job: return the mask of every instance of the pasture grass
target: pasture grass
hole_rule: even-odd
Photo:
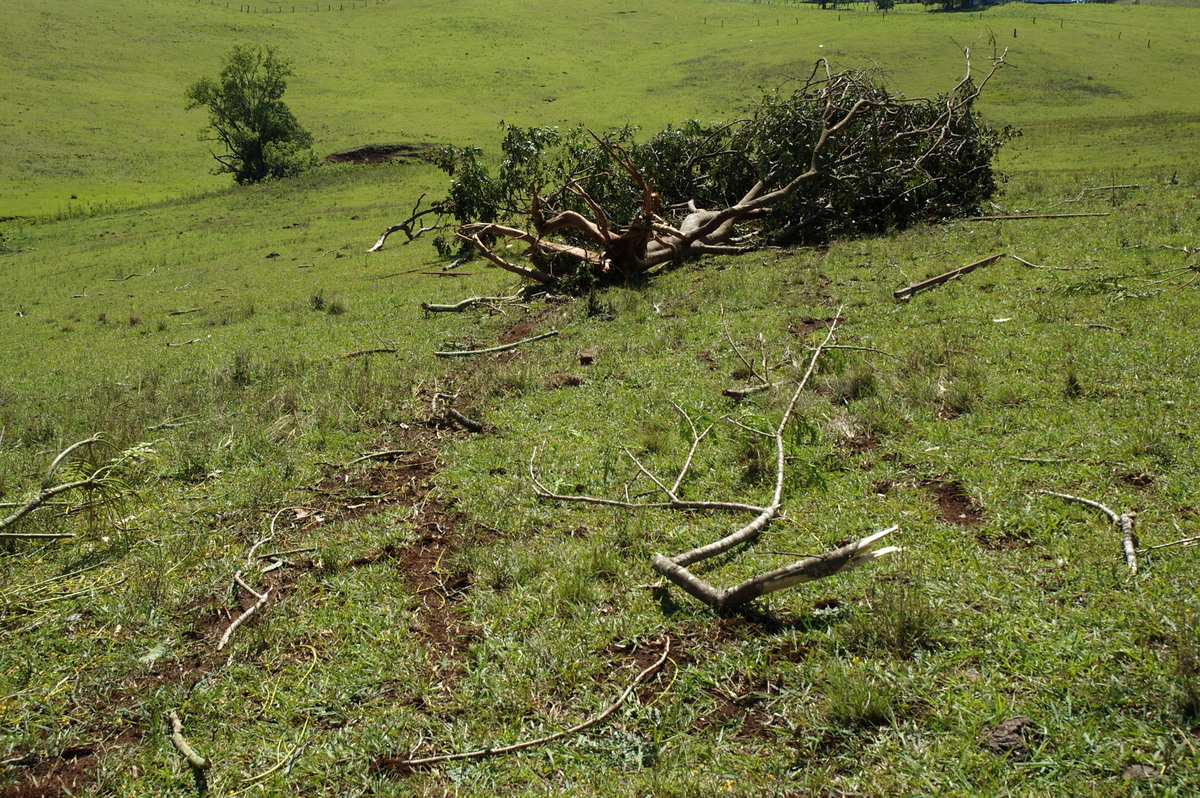
[[[363,253],[379,231],[442,178],[424,164],[326,168],[294,180],[236,189],[207,184],[149,144],[146,194],[133,193],[99,162],[80,168],[114,203],[144,196],[155,201],[7,224],[0,257],[0,503],[25,501],[64,445],[103,430],[118,449],[150,449],[124,476],[137,491],[98,516],[52,506],[27,517],[22,531],[75,533],[59,542],[0,542],[0,786],[15,796],[34,786],[82,795],[193,794],[192,774],[167,737],[165,715],[179,711],[188,740],[213,763],[207,779],[215,795],[1000,795],[1192,795],[1198,790],[1196,548],[1156,549],[1128,576],[1117,531],[1100,513],[1034,492],[1060,490],[1137,512],[1142,546],[1196,535],[1198,476],[1195,323],[1200,304],[1194,247],[1200,164],[1184,146],[1195,134],[1166,55],[1120,97],[1070,86],[1085,103],[1065,104],[1025,66],[1003,73],[985,112],[1027,129],[1005,154],[1013,176],[996,203],[1001,211],[1107,211],[1105,218],[950,223],[810,249],[711,259],[565,303],[427,316],[419,302],[513,293],[511,277],[473,262],[448,277],[426,242]],[[663,122],[723,109],[747,75],[769,85],[802,56],[771,15],[821,19],[839,58],[862,59],[841,24],[885,55],[1000,22],[1082,75],[1102,79],[1074,35],[1128,21],[1163,35],[1162,53],[1191,40],[1178,8],[1008,6],[968,15],[835,13],[770,5],[715,3],[565,17],[588,34],[535,49],[501,4],[446,10],[385,3],[328,15],[236,15],[214,6],[145,1],[116,18],[80,2],[83,59],[109,50],[112,34],[177,22],[170,36],[150,37],[164,83],[192,77],[170,50],[212,60],[247,32],[311,48],[312,63],[338,63],[347,105],[313,126],[340,147],[383,136],[444,140],[429,120],[396,126],[399,109],[349,59],[406,68],[382,21],[411,23],[414,37],[448,37],[444,21],[475,45],[536,57],[558,47],[579,71],[602,33],[643,60],[626,72],[602,58],[585,108],[540,102],[542,87],[478,99],[443,131],[472,141],[494,136],[494,123],[566,120]],[[788,440],[787,514],[758,541],[710,566],[704,576],[721,585],[896,522],[904,552],[854,572],[768,597],[743,616],[719,617],[654,579],[648,560],[711,540],[739,518],[553,504],[535,499],[528,468],[555,491],[617,497],[649,491],[621,447],[663,475],[678,467],[692,437],[675,404],[710,432],[683,495],[758,502],[770,493],[770,466],[757,437],[721,419],[764,427],[782,411],[786,390],[734,403],[720,392],[746,378],[738,351],[791,375],[841,306],[839,343],[874,349],[828,351]],[[492,747],[562,730],[604,710],[670,638],[674,655],[605,725],[520,754],[399,773],[375,767],[380,758]],[[1003,250],[1049,269],[1003,260],[897,305],[891,290]],[[438,359],[431,353],[553,330],[560,334],[486,359]],[[64,182],[32,177],[18,216],[53,214]],[[231,583],[236,571],[272,599],[217,652],[218,638],[252,601]],[[943,88],[962,69],[953,52],[894,80]],[[1021,744],[1000,755],[986,743],[994,726],[1027,716]],[[473,67],[464,47],[434,90],[448,102]],[[479,436],[438,421],[446,400],[486,424]],[[43,143],[62,148],[76,115],[59,115]],[[633,23],[666,33],[656,51],[632,40]],[[293,96],[302,120],[321,116],[299,79]],[[684,54],[711,56],[678,81]],[[132,58],[106,61],[104,70],[140,70]],[[1131,67],[1111,41],[1099,56]],[[652,76],[664,101],[646,102]]]
[[[1188,79],[1199,30],[1192,8],[1110,5],[1033,6],[1016,2],[975,13],[939,14],[906,4],[885,15],[861,7],[824,12],[814,5],[665,0],[636,8],[620,0],[586,4],[468,0],[447,11],[443,3],[382,2],[317,12],[243,13],[221,4],[174,0],[131,0],[115,8],[103,0],[79,0],[66,15],[55,5],[15,2],[0,33],[0,178],[0,217],[61,217],[104,212],[221,189],[229,179],[210,175],[214,163],[196,136],[205,123],[202,112],[186,112],[183,92],[197,77],[216,73],[227,50],[243,41],[274,46],[298,67],[285,98],[325,154],[374,143],[408,142],[490,146],[499,120],[520,125],[585,125],[602,130],[630,122],[651,132],[689,118],[727,119],[768,89],[807,77],[818,57],[828,58],[836,69],[877,65],[899,93],[921,97],[949,90],[963,72],[962,47],[973,47],[976,68],[1005,48],[1012,65],[985,96],[980,110],[995,123],[1019,125],[1033,144],[1006,156],[1005,167],[1015,172],[1095,174],[1171,167],[1181,143],[1194,139],[1198,122]]]

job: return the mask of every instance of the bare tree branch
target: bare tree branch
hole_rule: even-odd
[[[499,747],[491,747],[465,752],[420,758],[387,758],[378,760],[376,764],[379,769],[404,771],[452,761],[482,759],[487,757],[512,753],[571,736],[601,723],[609,717],[624,703],[637,687],[651,675],[661,668],[667,660],[671,650],[671,638],[666,638],[663,647],[663,651],[657,660],[642,670],[613,703],[607,706],[602,712],[590,719],[567,729],[545,736]]]

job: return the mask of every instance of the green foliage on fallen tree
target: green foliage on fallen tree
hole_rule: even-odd
[[[583,128],[505,127],[500,164],[493,173],[479,148],[444,148],[434,159],[452,179],[446,198],[418,208],[407,222],[394,226],[412,236],[415,220],[436,214],[440,223],[422,229],[441,229],[440,247],[448,252],[456,242],[478,250],[496,264],[544,284],[568,288],[575,283],[621,279],[698,254],[745,251],[764,246],[821,244],[834,238],[872,234],[976,213],[998,188],[992,158],[1014,131],[987,126],[973,109],[982,87],[1003,61],[997,57],[989,74],[977,85],[969,72],[950,92],[934,98],[909,100],[892,94],[873,72],[831,72],[823,60],[799,88],[770,92],[738,119],[718,123],[684,122],[638,142],[631,126],[598,135]],[[502,259],[490,246],[499,237],[529,242],[529,268]]]

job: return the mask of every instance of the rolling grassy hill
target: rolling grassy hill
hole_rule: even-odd
[[[5,216],[0,263],[0,516],[29,500],[58,451],[100,430],[114,446],[82,449],[59,477],[127,451],[110,487],[120,500],[90,513],[71,503],[31,513],[17,531],[71,538],[0,541],[0,794],[192,795],[193,774],[169,737],[168,714],[177,711],[214,795],[1192,795],[1199,789],[1196,547],[1147,550],[1130,576],[1117,529],[1095,510],[1036,492],[1051,489],[1137,512],[1142,547],[1194,537],[1199,514],[1195,332],[1198,134],[1186,63],[1200,36],[1194,7],[1009,5],[974,14],[889,13],[756,3],[368,3],[341,10],[246,14],[211,2],[10,3],[0,41],[0,216]],[[1011,62],[985,94],[984,115],[1025,132],[1004,149],[1001,211],[1108,213],[1072,219],[961,221],[811,249],[716,258],[559,305],[539,302],[431,316],[419,303],[514,293],[512,277],[474,262],[449,275],[425,241],[364,254],[381,229],[445,180],[427,164],[327,167],[293,180],[237,189],[214,177],[181,92],[240,40],[273,44],[297,63],[287,99],[326,153],[377,142],[450,142],[494,148],[498,123],[658,126],[689,117],[725,118],[763,89],[807,73],[822,54],[841,66],[876,64],[910,96],[948,89],[962,73],[961,44],[981,63],[996,44]],[[786,516],[762,537],[705,574],[721,585],[895,523],[904,552],[855,572],[775,595],[747,614],[719,618],[675,589],[656,584],[648,561],[727,532],[741,517],[626,510],[538,501],[530,470],[555,492],[654,498],[623,446],[650,470],[672,475],[691,447],[691,425],[716,423],[683,490],[689,498],[757,502],[770,493],[770,453],[748,428],[773,424],[790,392],[766,392],[736,404],[721,392],[746,381],[746,360],[792,380],[841,307],[840,349],[827,352],[787,444]],[[667,658],[604,723],[525,752],[422,768],[396,767],[395,758],[472,750],[544,736],[597,716],[663,653]],[[901,304],[890,293],[898,287],[1005,250],[1043,269],[1005,259]],[[551,331],[559,334],[493,357],[439,358],[434,351],[482,347]],[[256,603],[233,574],[270,597],[217,651],[233,620]],[[479,436],[445,423],[447,402],[486,424]]]

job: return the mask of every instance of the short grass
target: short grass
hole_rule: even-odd
[[[725,119],[764,90],[807,75],[817,57],[828,57],[837,68],[877,65],[902,93],[917,97],[949,89],[962,72],[961,47],[974,47],[976,65],[1005,48],[1013,66],[986,97],[982,111],[998,124],[1018,124],[1033,143],[1005,164],[1019,172],[1070,171],[1084,173],[1169,167],[1180,143],[1194,138],[1198,122],[1188,77],[1199,34],[1192,8],[1109,5],[1035,6],[1016,3],[967,14],[936,14],[908,4],[885,16],[864,7],[824,12],[814,5],[662,0],[646,6],[614,0],[587,4],[470,0],[453,4],[391,0],[319,11],[243,13],[222,4],[172,0],[130,0],[117,6],[102,0],[78,0],[66,14],[54,3],[11,3],[0,41],[0,218],[89,213],[220,188],[228,179],[208,175],[214,163],[195,136],[205,121],[200,111],[185,112],[184,89],[200,75],[215,73],[230,46],[247,41],[275,46],[298,65],[287,99],[324,154],[372,143],[404,141],[488,145],[500,120],[521,125],[586,123],[599,129],[630,122],[651,130],[692,117]]]
[[[808,250],[714,259],[566,304],[426,316],[418,303],[513,292],[510,277],[474,263],[447,277],[426,243],[363,254],[380,229],[441,178],[428,167],[332,168],[292,181],[236,190],[196,181],[195,171],[148,147],[148,203],[55,221],[7,224],[0,261],[0,503],[28,498],[57,450],[100,429],[118,446],[153,449],[126,477],[137,493],[92,518],[59,506],[34,513],[22,530],[77,534],[58,543],[8,542],[0,553],[0,785],[14,796],[31,785],[83,795],[193,794],[191,774],[165,734],[165,713],[179,711],[190,742],[212,761],[210,788],[217,795],[1002,795],[1193,795],[1200,787],[1195,547],[1144,554],[1137,578],[1127,576],[1117,534],[1099,514],[1033,492],[1056,489],[1138,512],[1143,546],[1195,535],[1198,518],[1194,322],[1200,307],[1200,284],[1183,287],[1193,270],[1200,164],[1186,145],[1195,122],[1151,116],[1186,109],[1165,54],[1121,97],[1075,89],[1086,103],[1066,104],[1023,65],[1002,75],[987,113],[1027,128],[1005,155],[1014,175],[997,203],[1001,210],[1109,212],[1105,217],[949,224]],[[647,102],[648,72],[632,69],[565,112],[527,91],[527,105],[485,95],[441,133],[485,140],[497,121],[664,120],[722,109],[748,75],[770,86],[788,65],[810,62],[769,20],[819,19],[848,62],[866,58],[839,24],[877,45],[901,23],[914,43],[890,40],[883,54],[984,26],[1031,43],[1095,82],[1100,59],[1122,63],[1118,45],[1081,53],[1071,30],[1155,30],[1148,53],[1184,52],[1191,9],[1009,6],[974,15],[840,13],[762,4],[714,3],[586,16],[610,34],[649,16],[715,37],[697,44],[669,36],[638,65],[670,77],[684,51],[713,56],[690,74],[719,80],[715,88],[678,81]],[[772,420],[784,397],[769,393],[736,405],[721,395],[743,367],[733,346],[777,362],[801,358],[839,306],[845,309],[839,343],[876,349],[829,352],[790,439],[786,518],[759,541],[705,571],[720,584],[897,522],[903,555],[761,601],[753,614],[720,619],[676,591],[656,588],[648,558],[708,540],[736,519],[554,505],[533,497],[528,464],[555,490],[613,496],[645,492],[621,447],[666,473],[685,455],[690,433],[672,405],[715,427],[685,495],[759,501],[770,489],[757,439],[720,419]],[[179,22],[178,47],[211,61],[247,31],[311,46],[315,64],[352,31],[381,66],[399,42],[363,21],[372,13],[444,36],[435,10],[384,2],[301,25],[301,15],[229,16],[205,38],[183,23],[218,7],[150,1],[130,6],[123,25],[143,25],[136,11]],[[469,750],[539,736],[584,720],[609,704],[669,637],[675,655],[606,725],[525,753],[398,774],[374,767],[381,757]],[[382,138],[445,140],[436,128],[398,126],[377,75],[316,126],[339,147]],[[1053,270],[1000,261],[898,306],[892,289],[1002,250]],[[446,21],[504,48],[524,35],[494,4]],[[557,329],[559,335],[489,359],[439,360],[431,352]],[[237,570],[273,598],[218,655],[216,640],[249,602],[231,586]],[[980,738],[1001,721],[1022,715],[1032,720],[1023,750],[997,756]],[[439,393],[488,425],[482,436],[429,425]],[[953,53],[912,73],[911,94],[949,84],[962,68]],[[30,204],[12,215],[53,213],[65,183],[29,178]],[[125,199],[141,197],[94,163],[82,175]],[[78,28],[127,30],[84,2]],[[188,141],[196,125],[164,91]],[[272,570],[257,554],[292,551]],[[351,464],[364,452],[405,453]]]

